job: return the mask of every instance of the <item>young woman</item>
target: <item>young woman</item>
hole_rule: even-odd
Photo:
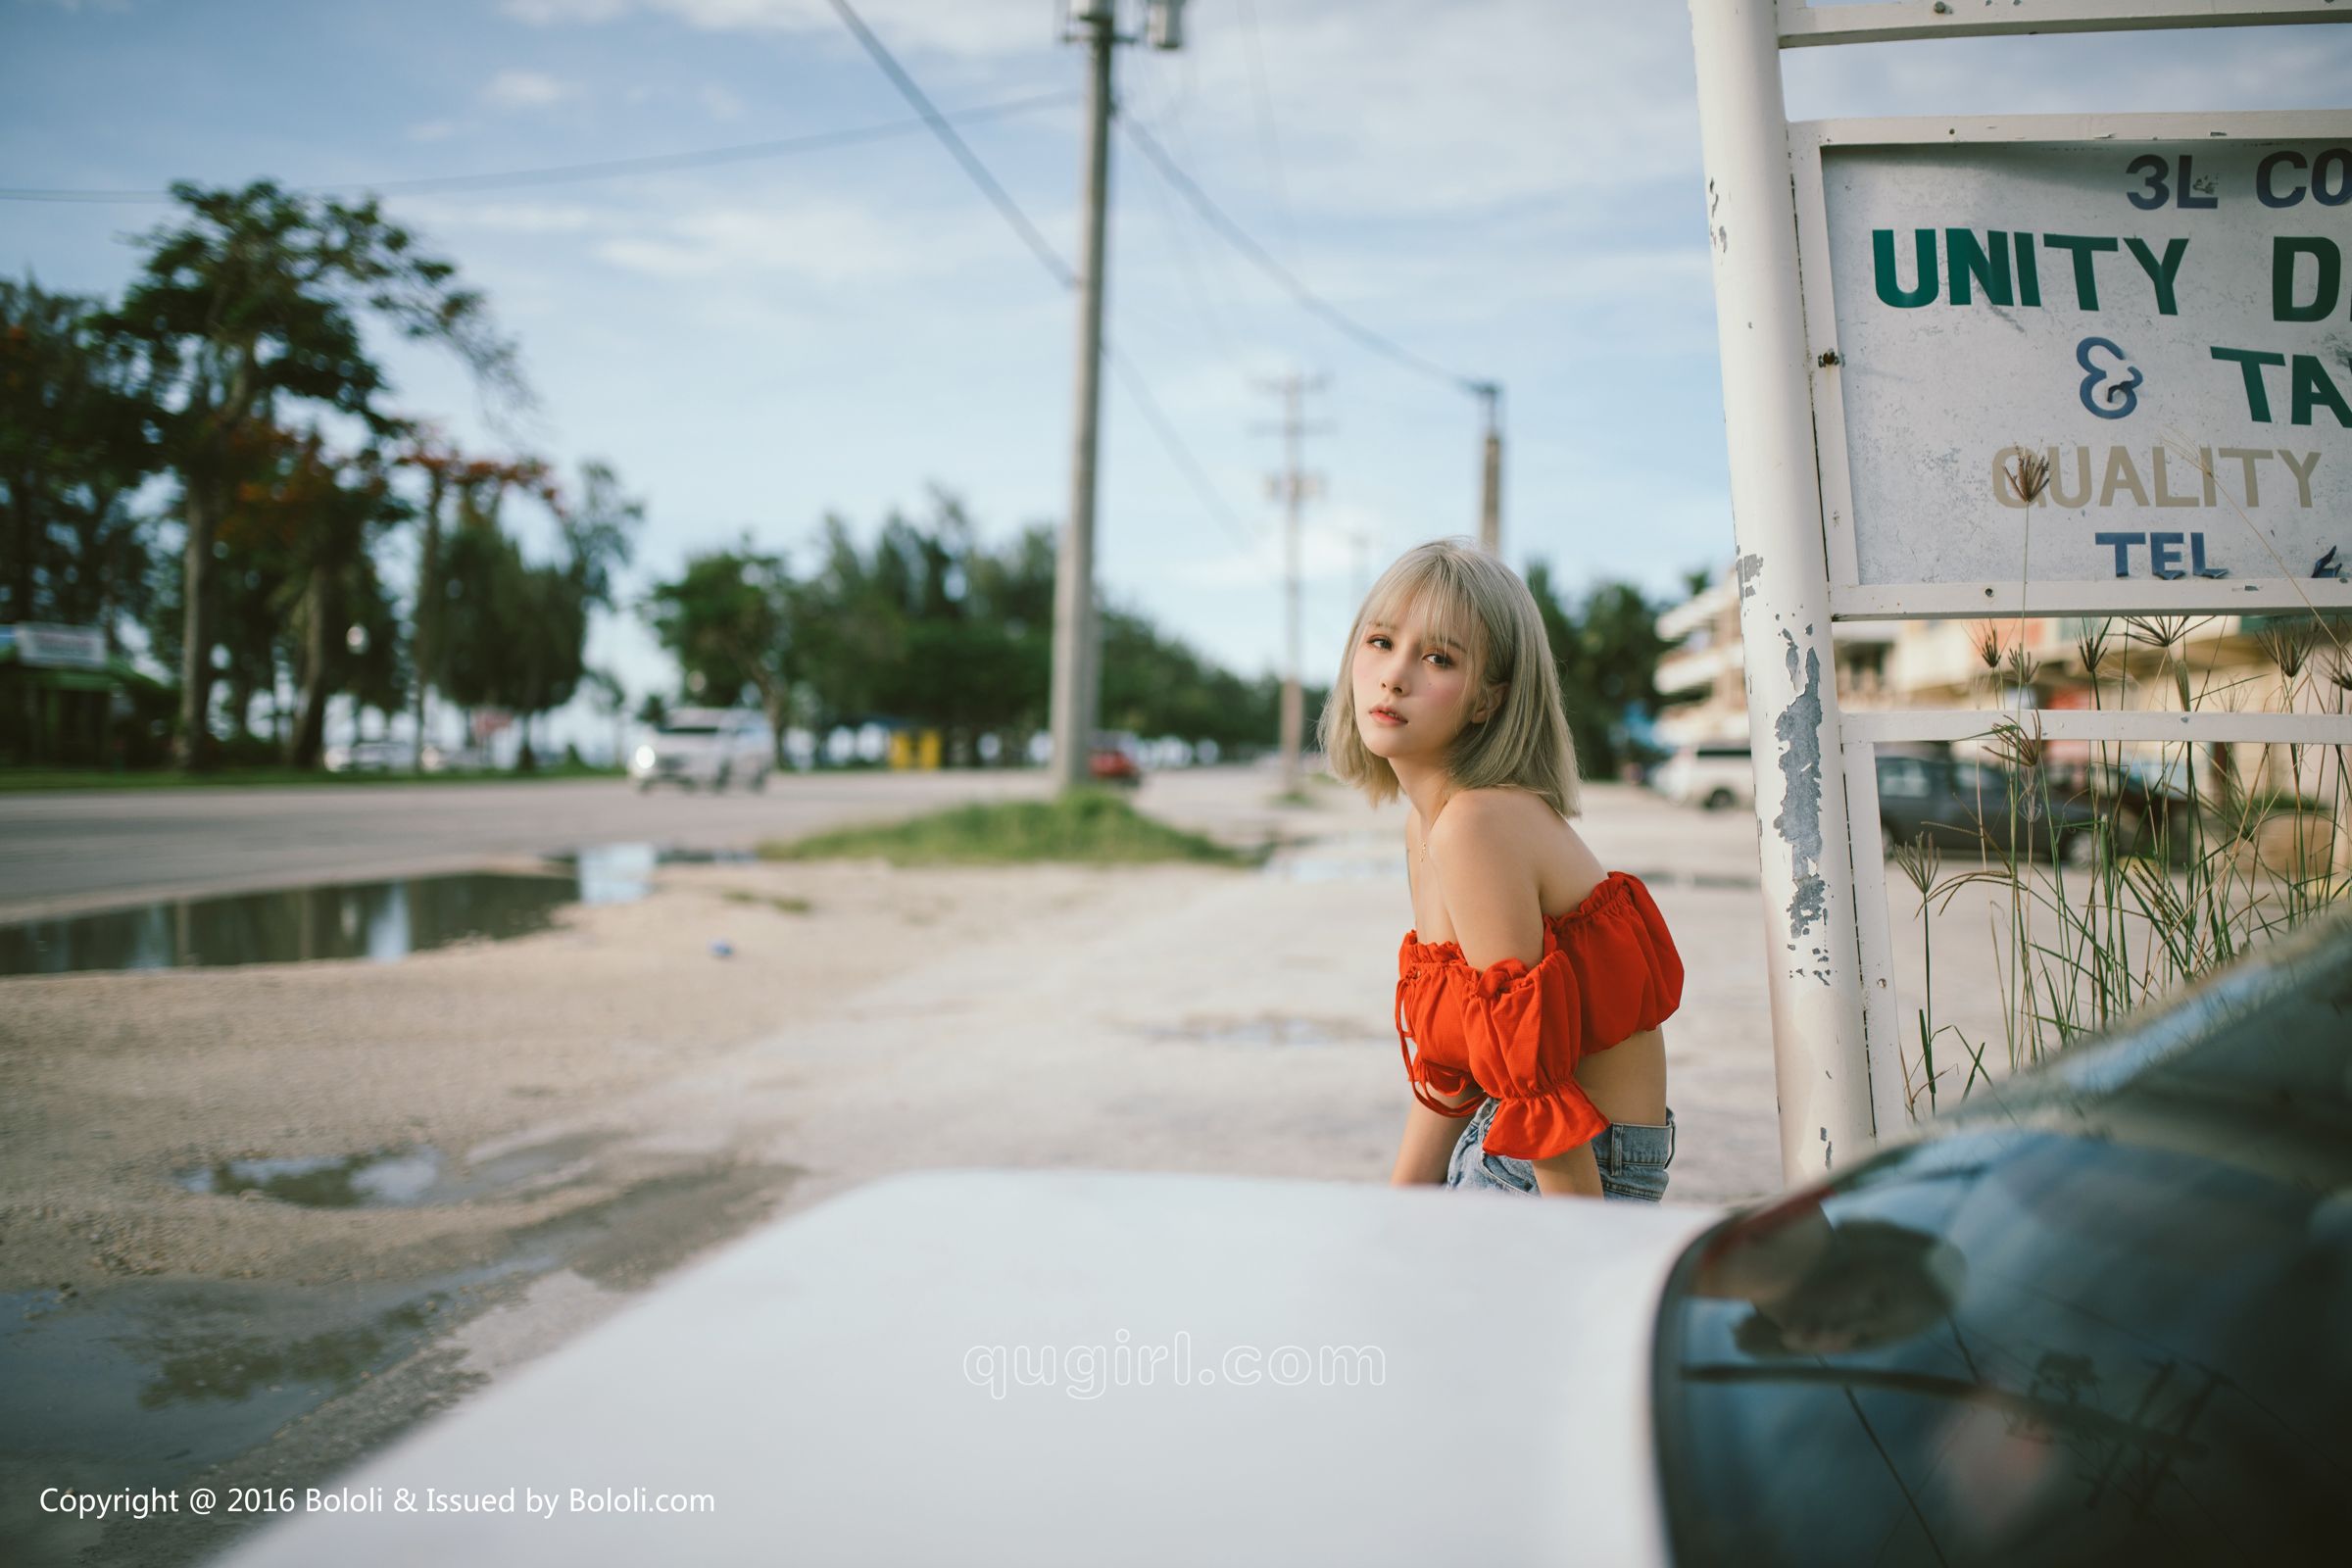
[[[1365,598],[1320,722],[1320,740],[1333,772],[1380,805],[1402,793],[1410,803],[1405,845],[1414,926],[1399,947],[1396,1022],[1413,1099],[1392,1181],[1544,1194],[1654,1200],[1663,1196],[1674,1136],[1659,1025],[1678,1006],[1684,971],[1661,916],[1638,878],[1604,869],[1566,820],[1578,809],[1574,757],[1547,637],[1530,591],[1508,566],[1460,539],[1421,545],[1391,565]]]

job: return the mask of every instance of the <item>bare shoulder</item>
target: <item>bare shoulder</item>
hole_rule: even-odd
[[[1571,824],[1540,797],[1519,788],[1494,788],[1463,792],[1446,805],[1429,839],[1433,850],[1474,878],[1499,877],[1509,884],[1532,882],[1545,911],[1575,907],[1604,878],[1605,868]]]
[[[1582,881],[1589,872],[1590,884],[1597,884],[1605,873],[1597,857],[1569,820],[1555,817],[1559,842],[1565,847],[1567,860],[1573,869],[1572,874]]]
[[[1448,874],[1447,887],[1499,878],[1512,885],[1530,877],[1545,856],[1545,847],[1560,820],[1541,801],[1521,791],[1497,788],[1470,790],[1453,796],[1443,806],[1427,837],[1432,854]]]
[[[1558,825],[1558,882],[1547,889],[1546,907],[1574,908],[1605,879],[1606,871],[1601,861],[1568,820],[1560,819]]]
[[[1564,820],[1537,796],[1516,788],[1498,787],[1464,791],[1446,800],[1428,838],[1433,848],[1448,843],[1466,847],[1527,845],[1539,842],[1566,825]]]

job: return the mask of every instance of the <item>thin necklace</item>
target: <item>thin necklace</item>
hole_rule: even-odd
[[[1429,845],[1427,835],[1428,830],[1426,827],[1421,837],[1421,860],[1425,865],[1429,859]],[[1437,810],[1432,813],[1431,821],[1433,825],[1437,814],[1442,811],[1446,800],[1450,798],[1446,797],[1440,800]]]

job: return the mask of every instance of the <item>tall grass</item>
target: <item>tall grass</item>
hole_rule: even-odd
[[[2004,649],[1996,628],[1978,645],[1996,706],[2017,710],[1984,732],[1985,749],[2005,766],[2007,800],[1986,807],[2006,824],[1979,820],[1974,863],[1947,873],[1938,847],[1925,839],[1891,847],[1896,865],[1913,888],[1925,978],[1915,1036],[1897,1045],[1907,1104],[1915,1119],[1993,1079],[1984,1057],[1997,1046],[2006,1071],[2022,1070],[2352,897],[2352,783],[2342,746],[2314,759],[2302,745],[2234,748],[2216,760],[2211,743],[2096,743],[2086,766],[2096,818],[2066,836],[2080,853],[2033,860],[2031,845],[2056,846],[2062,788],[2038,718],[2017,701],[2037,673],[2021,641]],[[2176,616],[2087,622],[2075,647],[2097,710],[2145,707],[2150,687],[2169,710],[2345,711],[2352,689],[2352,660],[2340,624],[2317,614],[2279,618],[2259,634],[2269,669],[2260,681],[2199,682],[2188,650],[2205,621]],[[1936,927],[1966,889],[1988,890],[2000,1024],[1976,1039],[1957,1023],[1936,1023],[1934,956]],[[2153,779],[2180,791],[2148,795],[2137,813],[2128,809],[2127,753],[2154,752]],[[2285,753],[2284,785],[2255,786],[2269,772],[2270,752]]]

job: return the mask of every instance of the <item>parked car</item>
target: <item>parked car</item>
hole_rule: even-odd
[[[1875,761],[1882,832],[1887,848],[1925,836],[1938,846],[2003,853],[2013,846],[2023,855],[2082,863],[2095,851],[2099,809],[2091,799],[2053,787],[2047,793],[2001,765],[1937,755],[1909,755],[1881,751]]]
[[[1650,781],[1660,794],[1677,805],[1696,806],[1712,811],[1753,803],[1754,789],[1751,749],[1746,743],[1710,743],[1681,748],[1655,770]]]
[[[383,772],[408,770],[416,761],[416,751],[411,743],[379,739],[354,741],[350,744],[326,747],[322,756],[323,766],[329,772]]]
[[[898,1175],[757,1232],[334,1482],[361,1506],[289,1518],[227,1558],[239,1566],[690,1562],[862,1562],[1410,1564],[1444,1561],[1720,1565],[2317,1562],[2341,1560],[2344,1480],[2352,1466],[2352,916],[2276,942],[2171,1003],[1791,1195],[1737,1211],[1196,1174],[968,1171]],[[512,1501],[512,1511],[400,1512],[364,1501],[424,1487]]]
[[[492,758],[486,750],[477,747],[464,746],[448,747],[430,743],[423,748],[421,759],[423,770],[429,773],[482,771],[493,767]]]
[[[2125,853],[2154,853],[2160,846],[2174,853],[2185,855],[2190,845],[2188,822],[2194,808],[2185,766],[2176,758],[2169,766],[2148,759],[2134,759],[2116,765],[2062,762],[2047,764],[2054,796],[2082,802],[2111,822],[2115,842]]]
[[[1104,732],[1096,734],[1090,754],[1090,778],[1097,783],[1125,787],[1139,787],[1143,781],[1140,742],[1134,734],[1127,732]]]
[[[671,710],[630,756],[626,773],[640,794],[664,781],[690,789],[706,785],[717,791],[739,782],[761,791],[773,766],[773,755],[763,718],[756,712],[741,710],[682,709]]]

